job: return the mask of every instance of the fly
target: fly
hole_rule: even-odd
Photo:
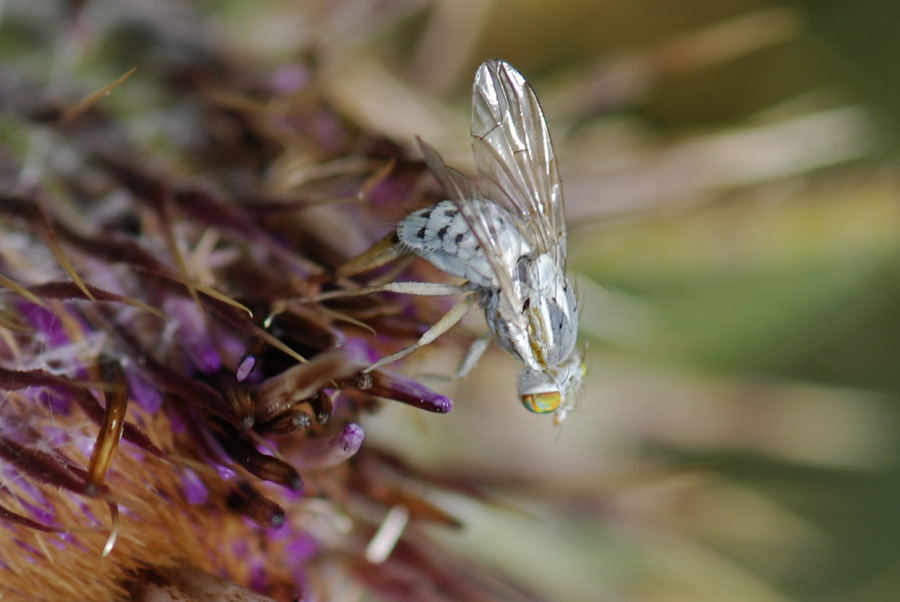
[[[582,384],[584,369],[580,352],[576,348],[578,315],[574,288],[566,275],[566,226],[561,182],[555,154],[545,117],[534,91],[521,74],[507,62],[494,59],[480,65],[473,84],[471,134],[475,162],[482,181],[475,183],[445,164],[436,150],[419,140],[427,164],[450,198],[406,216],[397,226],[397,231],[339,270],[339,276],[347,276],[411,253],[428,261],[443,272],[467,280],[461,285],[430,283],[393,283],[351,291],[353,295],[385,290],[418,295],[467,294],[464,298],[412,345],[371,365],[367,372],[390,363],[431,342],[455,325],[476,304],[483,309],[491,333],[473,343],[456,374],[463,377],[475,364],[492,340],[524,364],[519,377],[519,396],[526,409],[539,414],[553,413],[557,425],[573,407],[575,394]],[[319,300],[347,294],[340,291],[318,296]]]

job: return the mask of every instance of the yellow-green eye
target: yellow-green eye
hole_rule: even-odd
[[[560,392],[556,391],[549,392],[523,395],[521,398],[523,405],[532,412],[542,414],[553,412],[557,410],[560,405],[562,398]]]

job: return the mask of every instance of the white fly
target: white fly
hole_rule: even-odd
[[[393,283],[367,290],[386,290],[424,295],[439,295],[464,292],[470,294],[411,346],[378,362],[367,370],[383,366],[434,340],[459,321],[473,304],[472,294],[484,311],[492,336],[477,340],[462,362],[458,375],[467,374],[492,339],[525,364],[519,379],[519,395],[526,408],[537,413],[554,413],[558,424],[574,406],[574,395],[582,383],[584,368],[576,343],[578,318],[574,288],[566,276],[566,231],[563,196],[556,158],[546,121],[535,92],[519,72],[508,63],[494,59],[480,65],[473,84],[472,143],[481,186],[446,165],[434,149],[420,141],[427,164],[452,199],[411,213],[398,224],[396,233],[368,252],[369,260],[354,260],[340,271],[348,275],[375,258],[381,263],[409,252],[422,257],[446,273],[468,280],[462,287],[429,283]]]

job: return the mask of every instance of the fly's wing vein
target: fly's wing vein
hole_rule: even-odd
[[[519,298],[519,290],[514,284],[510,266],[506,265],[498,242],[500,238],[492,222],[477,209],[480,204],[471,201],[484,200],[483,194],[474,183],[459,172],[446,166],[437,151],[419,138],[418,142],[430,170],[438,180],[457,207],[484,253],[498,284],[500,299],[500,311],[512,330],[511,336],[525,336],[527,329],[527,323],[522,313],[524,300]]]
[[[519,219],[520,228],[542,253],[551,253],[556,263],[564,268],[566,256],[566,231],[563,195],[556,157],[548,127],[536,94],[521,74],[507,62],[495,59],[482,63],[478,69],[473,86],[473,107],[471,129],[473,150],[486,195],[508,210]]]

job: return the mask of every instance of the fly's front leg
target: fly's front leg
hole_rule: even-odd
[[[466,377],[489,346],[493,340],[493,336],[491,332],[487,332],[472,343],[462,359],[456,372],[452,377],[445,374],[438,374],[426,373],[419,376],[435,380],[448,381],[460,380]]]
[[[483,335],[474,341],[464,356],[457,370],[455,377],[457,379],[462,379],[470,372],[487,349],[493,340],[492,332],[488,332]]]
[[[389,356],[383,358],[362,372],[367,373],[391,363],[408,355],[425,345],[429,344],[445,333],[462,319],[475,304],[475,301],[470,297],[465,298],[454,306],[439,320],[433,325],[422,335],[418,341],[406,348]],[[425,284],[423,283],[409,283],[412,284]]]

